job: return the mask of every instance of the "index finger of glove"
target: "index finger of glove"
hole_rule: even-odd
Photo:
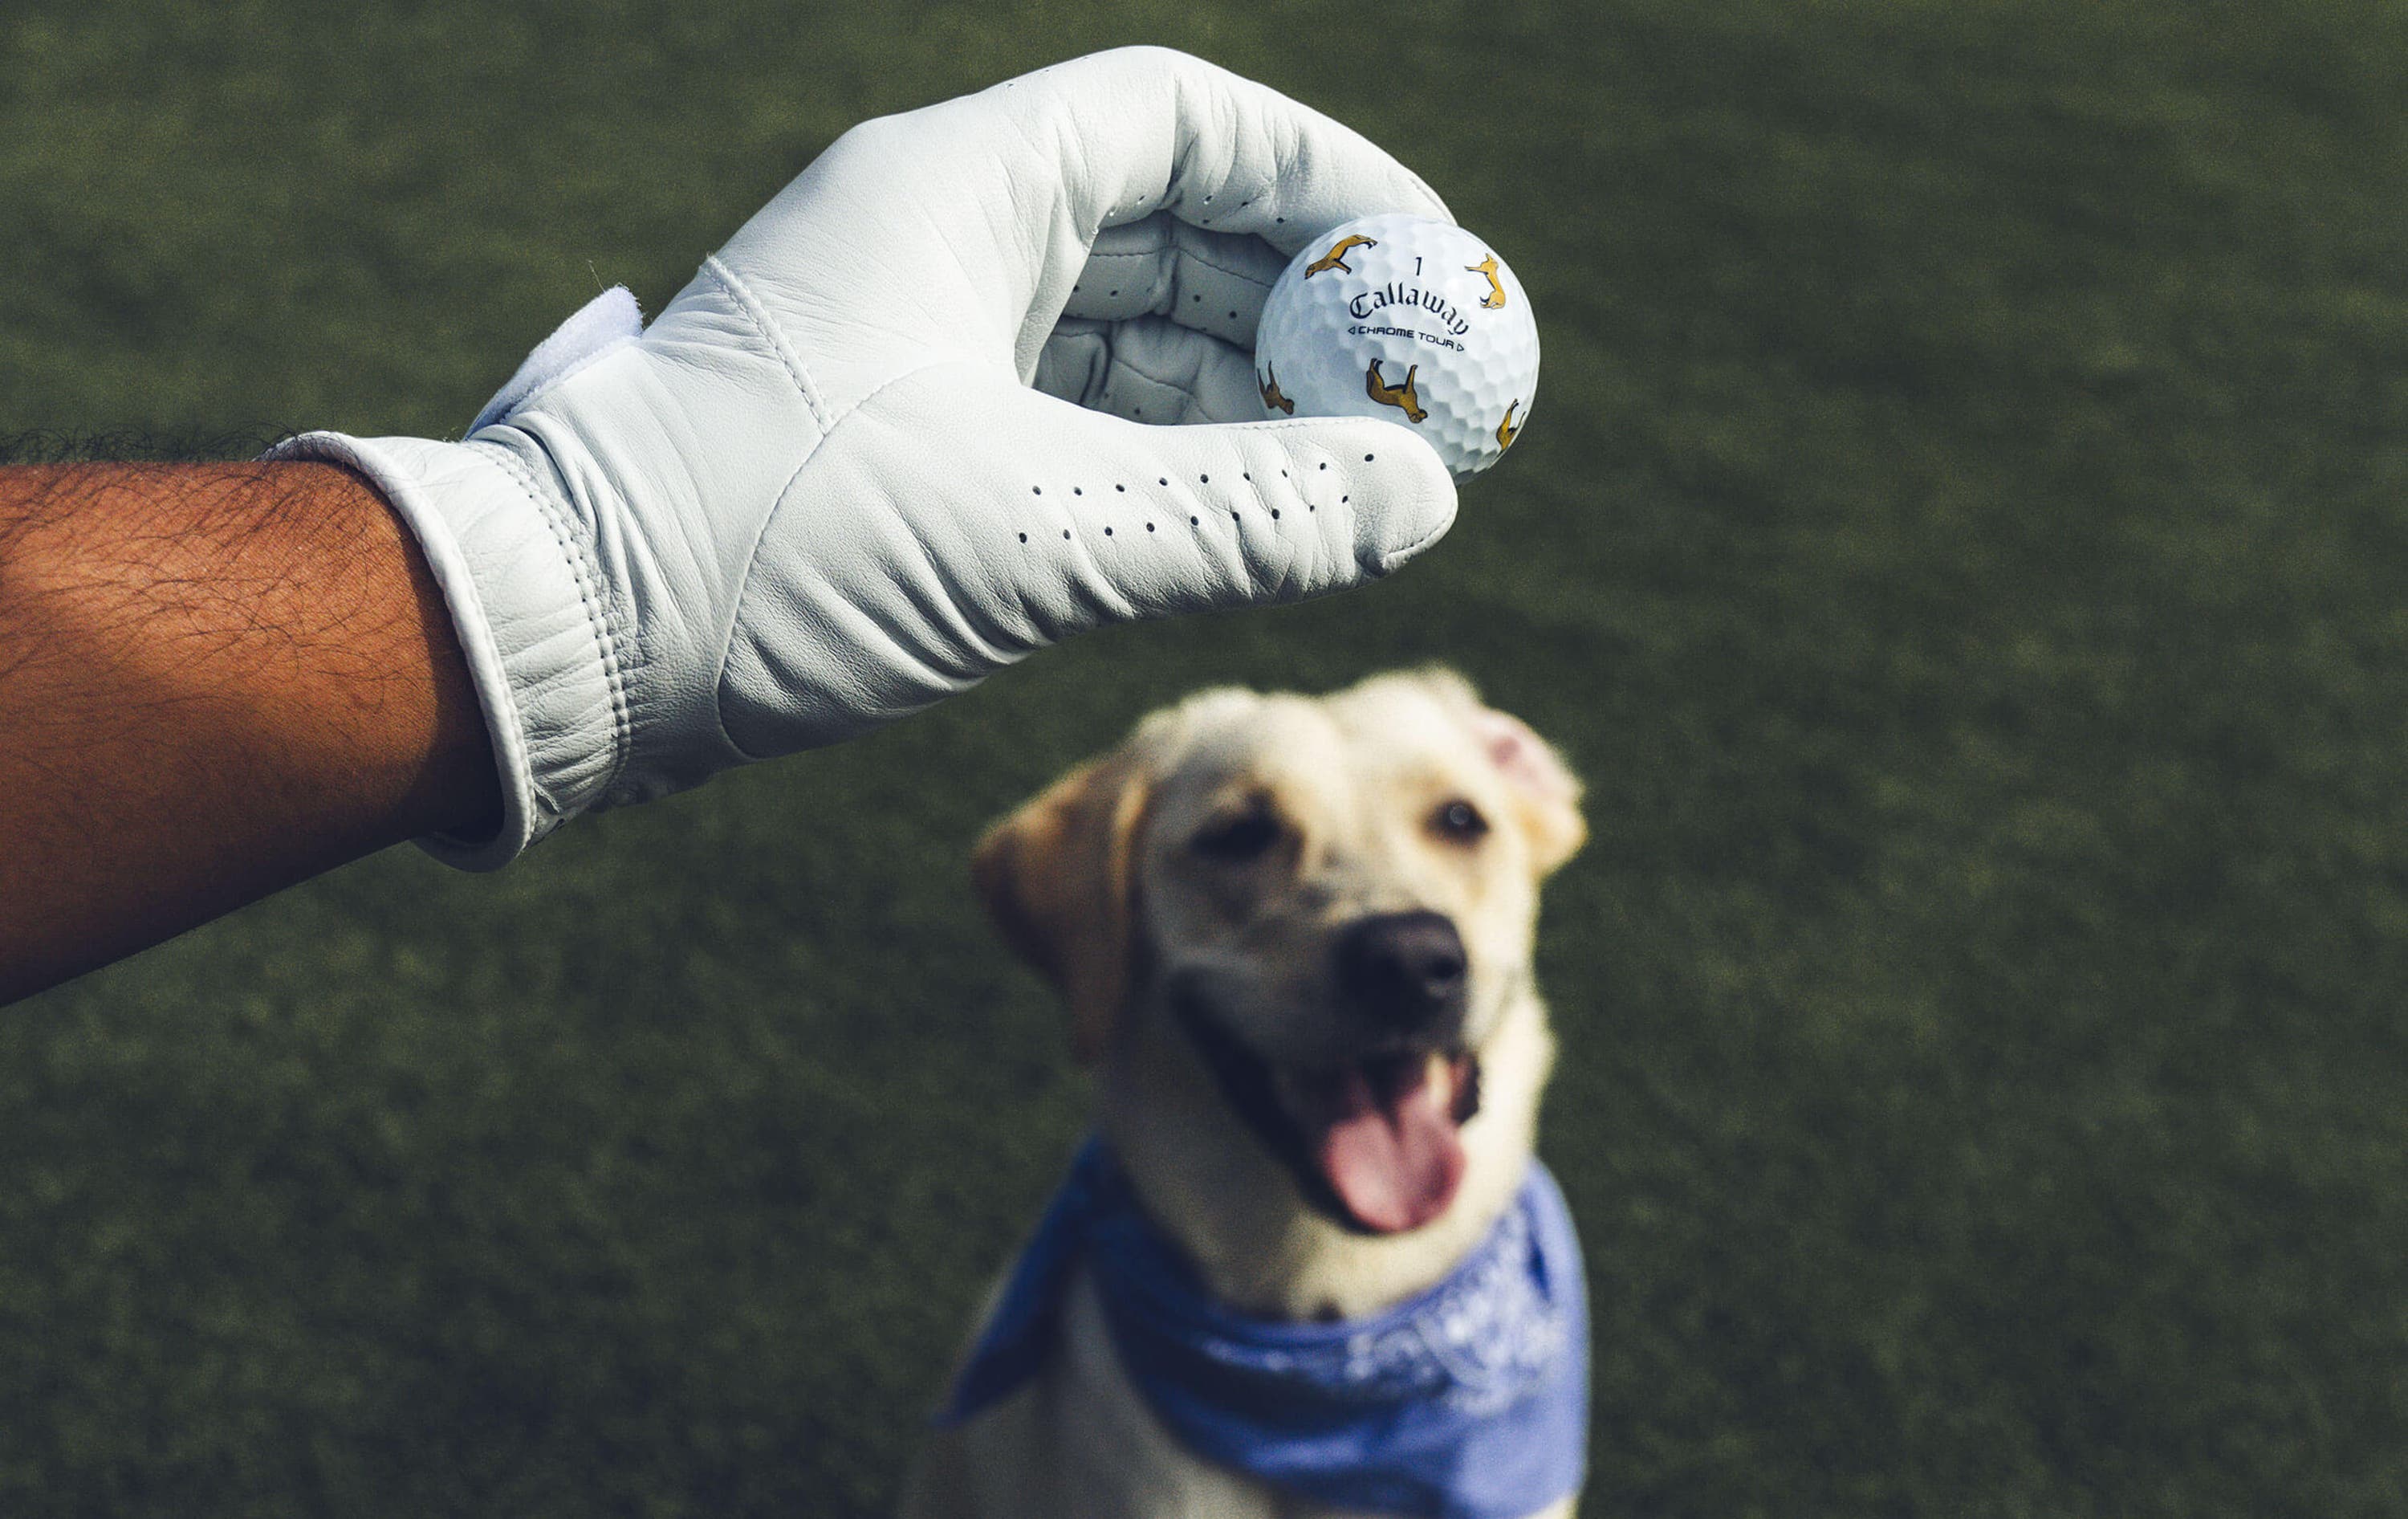
[[[1164,212],[1212,232],[1258,236],[1286,254],[1346,220],[1397,210],[1451,220],[1442,202],[1419,178],[1356,132],[1267,87],[1176,50],[1149,47],[1116,50],[1067,62],[950,102],[866,123],[847,134],[730,241],[721,257],[771,305],[826,319],[836,299],[876,312],[878,337],[1006,358],[1025,378],[1069,297],[1099,231]]]
[[[1014,136],[1033,153],[1032,178],[1054,177],[1060,197],[1029,294],[1029,317],[1013,344],[1024,375],[1064,306],[1099,232],[1163,213],[1217,235],[1257,236],[1286,256],[1338,224],[1378,212],[1405,211],[1452,221],[1441,199],[1402,164],[1354,130],[1264,85],[1173,50],[1140,47],[1089,55],[1010,82],[964,103],[989,102],[1018,128]]]
[[[1010,82],[973,99],[1023,96],[997,103],[1024,125],[1031,143],[1058,165],[1067,210],[1090,228],[1122,224],[1162,210],[1215,232],[1257,235],[1287,255],[1337,224],[1378,212],[1403,211],[1453,221],[1442,202],[1413,172],[1355,131],[1264,85],[1171,49],[1135,47],[1089,55]]]

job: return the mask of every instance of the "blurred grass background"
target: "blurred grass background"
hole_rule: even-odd
[[[847,124],[1122,41],[1180,45],[1292,92],[1398,150],[1510,257],[1541,313],[1548,368],[1534,424],[1438,553],[1373,591],[1287,612],[1092,637],[886,734],[575,827],[497,878],[465,878],[397,850],[0,1015],[0,1512],[14,1514],[872,1514],[885,1506],[981,1286],[1029,1222],[1082,1123],[1057,1013],[978,923],[960,864],[981,824],[1170,696],[1211,681],[1326,687],[1402,661],[1448,660],[1559,743],[1589,781],[1595,841],[1551,894],[1542,969],[1567,1044],[1544,1142],[1585,1226],[1598,1320],[1593,1515],[2394,1515],[2408,1512],[2408,14],[2372,0],[1556,0],[1377,9],[1322,3],[389,6],[10,1],[0,32],[0,433],[455,432],[531,345],[600,284],[624,280],[657,308],[720,239]]]

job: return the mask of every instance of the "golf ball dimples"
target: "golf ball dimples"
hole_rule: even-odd
[[[1450,223],[1402,213],[1359,218],[1318,238],[1295,256],[1269,292],[1256,337],[1255,374],[1268,415],[1368,415],[1405,424],[1432,444],[1458,482],[1479,473],[1500,457],[1526,421],[1534,396],[1540,353],[1534,317],[1519,281],[1484,240]]]

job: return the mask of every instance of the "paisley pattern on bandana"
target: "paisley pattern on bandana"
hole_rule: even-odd
[[[1209,1297],[1183,1260],[1146,1218],[1106,1148],[1091,1139],[1022,1255],[939,1422],[956,1424],[1010,1393],[1039,1369],[1058,1335],[1061,1300],[1080,1265],[1092,1270],[1121,1361],[1155,1414],[1196,1454],[1314,1501],[1427,1519],[1519,1519],[1577,1490],[1584,1471],[1587,1313],[1578,1248],[1558,1188],[1538,1162],[1495,1227],[1444,1282],[1373,1317],[1334,1324],[1298,1324],[1246,1317]]]
[[[1526,1208],[1507,1211],[1482,1247],[1448,1278],[1393,1322],[1387,1315],[1331,1344],[1290,1347],[1215,1336],[1197,1340],[1197,1349],[1231,1370],[1275,1382],[1308,1384],[1332,1399],[1354,1403],[1393,1403],[1432,1398],[1470,1418],[1498,1413],[1543,1380],[1565,1354],[1570,1307],[1560,1293],[1551,1296],[1526,1267],[1531,1249],[1532,1222]]]

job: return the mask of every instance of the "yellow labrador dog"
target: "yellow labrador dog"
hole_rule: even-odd
[[[1212,689],[1146,718],[1121,747],[1074,770],[991,831],[974,859],[975,882],[1008,940],[1065,996],[1081,1054],[1098,1068],[1096,1133],[989,1312],[903,1501],[908,1519],[1417,1514],[1438,1519],[1513,1519],[1571,1513],[1585,1427],[1585,1320],[1575,1244],[1531,1141],[1554,1044],[1530,968],[1540,885],[1584,839],[1576,781],[1542,740],[1449,671],[1384,675],[1324,698]]]

